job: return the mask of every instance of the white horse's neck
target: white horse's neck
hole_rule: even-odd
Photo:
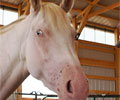
[[[10,30],[1,35],[0,36],[0,100],[5,100],[13,91],[17,89],[17,88],[25,79],[29,74],[26,67],[25,63],[25,59],[22,55],[23,50],[25,43],[25,35],[27,30],[26,30],[29,26],[28,27],[29,23],[25,20],[23,20],[23,21],[13,25],[14,26],[9,26],[12,27]]]

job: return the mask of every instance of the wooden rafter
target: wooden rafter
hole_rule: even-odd
[[[104,7],[103,8],[107,6],[102,4],[97,3],[96,5],[100,7]],[[87,2],[87,3],[91,3],[91,1],[89,0],[83,0]],[[111,9],[118,12],[119,12],[119,9]]]
[[[87,22],[87,25],[94,26],[105,29],[113,31],[115,30],[115,28],[103,25],[94,23],[92,22]]]
[[[96,11],[90,14],[89,14],[88,18],[101,14],[110,10],[116,8],[120,6],[120,2],[116,2],[118,3],[115,3],[106,7],[105,7],[102,9]]]
[[[83,29],[87,22],[88,18],[88,16],[90,12],[94,5],[98,3],[100,1],[98,0],[94,0],[88,7],[84,9],[85,12],[83,17],[82,18],[82,22],[81,20],[80,26],[77,31],[79,33],[81,33]]]
[[[75,16],[72,20],[73,27],[76,29],[77,29],[77,25],[76,18]]]
[[[82,11],[82,10],[75,8],[73,8],[72,11],[75,11],[81,13]]]
[[[18,9],[18,6],[16,5],[7,3],[0,1],[0,6],[5,6],[13,8]]]

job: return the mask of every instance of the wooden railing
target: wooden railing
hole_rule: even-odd
[[[96,43],[85,41],[81,40],[77,40],[79,41],[76,41],[76,49],[78,56],[80,60],[81,65],[84,66],[88,66],[101,67],[110,69],[114,69],[115,73],[115,77],[98,76],[94,75],[85,75],[89,78],[87,79],[91,79],[106,80],[115,81],[115,89],[116,87],[115,91],[106,91],[94,90],[90,90],[91,94],[120,94],[120,48],[118,48],[114,46],[107,45]],[[79,56],[80,52],[79,53],[79,49],[92,50],[97,52],[101,52],[110,54],[114,56],[114,58],[115,56],[114,61],[110,61],[97,59],[89,58],[91,57],[86,58]]]

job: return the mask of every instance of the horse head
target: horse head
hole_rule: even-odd
[[[75,29],[71,26],[71,22],[67,14],[72,8],[74,3],[74,0],[62,0],[62,1],[59,7],[58,5],[51,3],[44,3],[39,0],[31,0],[31,8],[29,18],[32,18],[31,22],[30,29],[28,32],[29,33],[28,38],[26,41],[25,55],[26,57],[26,65],[29,72],[32,76],[39,80],[42,80],[45,86],[52,90],[56,92],[60,98],[60,100],[85,100],[85,99],[88,95],[88,81],[85,75],[82,70],[78,57],[76,53],[74,43],[75,45],[75,37],[76,33]]]

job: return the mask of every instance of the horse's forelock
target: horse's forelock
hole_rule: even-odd
[[[53,30],[58,30],[59,32],[62,28],[63,31],[65,29],[66,30],[70,30],[71,29],[70,24],[70,19],[69,18],[63,9],[55,4],[51,3],[44,3],[46,4],[42,4],[40,10],[40,14],[41,12],[40,17],[42,14],[44,21],[45,19],[45,24],[49,24]]]

